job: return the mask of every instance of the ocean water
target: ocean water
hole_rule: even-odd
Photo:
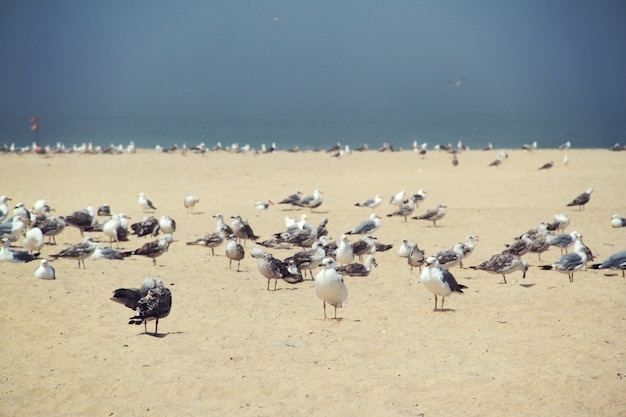
[[[127,145],[131,140],[140,148],[153,148],[158,145],[163,147],[204,144],[210,148],[220,142],[224,147],[236,143],[242,146],[248,144],[255,149],[274,143],[280,151],[297,146],[302,150],[325,149],[337,143],[354,147],[366,144],[372,149],[376,149],[386,142],[397,148],[409,149],[414,140],[421,144],[427,141],[429,149],[438,144],[456,144],[459,139],[471,149],[481,149],[491,141],[495,148],[515,149],[537,140],[539,148],[554,148],[569,140],[574,148],[608,148],[618,142],[625,143],[626,122],[623,118],[593,117],[587,114],[534,112],[500,112],[474,109],[470,112],[451,109],[430,109],[412,110],[408,109],[399,111],[289,111],[254,113],[210,114],[206,115],[136,114],[39,115],[39,139],[41,144],[53,146],[59,141],[69,148],[74,144],[90,143],[104,147],[114,144]],[[30,145],[35,139],[35,132],[30,130],[29,116],[0,115],[0,145],[13,143],[18,147]]]

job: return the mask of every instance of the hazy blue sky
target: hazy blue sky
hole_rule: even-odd
[[[7,1],[0,3],[0,114],[127,114],[140,113],[163,114],[264,114],[285,112],[396,111],[427,106],[447,108],[451,101],[469,109],[476,105],[506,111],[568,109],[572,111],[612,113],[623,120],[626,108],[626,1],[531,0],[389,1],[196,1],[79,0]],[[467,80],[458,88],[447,82],[462,76]]]

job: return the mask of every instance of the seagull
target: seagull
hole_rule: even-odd
[[[523,278],[524,280],[529,266],[527,262],[516,255],[511,253],[501,253],[493,256],[488,260],[476,266],[471,266],[470,269],[481,270],[494,274],[501,274],[506,285],[507,282],[505,274],[507,274],[519,270],[523,270]]]
[[[2,247],[0,250],[0,261],[12,262],[17,263],[24,263],[32,261],[38,258],[38,254],[34,255],[26,251],[19,251],[10,249],[10,240],[5,238],[1,240],[3,241]]]
[[[305,197],[293,204],[303,207],[307,207],[311,209],[311,212],[316,208],[320,206],[324,201],[322,196],[323,192],[318,189],[315,189],[313,194]]]
[[[521,236],[521,237],[516,239],[511,245],[508,245],[506,249],[501,252],[506,253],[513,254],[517,256],[522,256],[529,252],[531,246],[533,242],[529,235],[526,233]]]
[[[302,198],[302,194],[299,190],[297,192],[287,197],[279,202],[278,204],[290,204],[292,209],[293,211],[293,209],[296,204]]]
[[[234,234],[230,234],[227,239],[228,239],[227,245],[225,251],[226,256],[229,258],[229,269],[231,269],[233,260],[237,261],[237,271],[240,271],[240,261],[244,258],[245,252],[243,246],[237,242],[237,236]]]
[[[537,141],[533,141],[533,143],[531,144],[524,144],[522,147],[523,150],[529,151],[533,151],[537,149],[538,147]]]
[[[10,198],[4,195],[3,195],[1,196],[0,197],[0,222],[2,222],[8,217],[9,213],[9,209],[7,201],[11,200]]]
[[[0,238],[5,238],[13,242],[17,241],[22,234],[25,229],[25,224],[23,218],[16,216],[9,221],[0,224]]]
[[[360,224],[350,231],[346,232],[346,234],[371,234],[379,228],[381,223],[380,218],[376,213],[371,213],[369,220],[364,221],[360,223]]]
[[[148,211],[149,210],[156,210],[156,208],[150,200],[146,198],[144,193],[142,192],[138,194],[138,202],[139,204],[142,208],[144,213]]]
[[[109,205],[108,204],[104,204],[100,206],[99,206],[97,211],[97,215],[100,216],[110,216],[111,214],[111,210]]]
[[[71,246],[59,252],[59,253],[51,256],[55,259],[62,258],[70,258],[77,259],[79,269],[82,261],[83,268],[85,268],[84,260],[89,257],[93,254],[96,248],[96,244],[92,237],[86,236],[82,242]]]
[[[185,243],[188,245],[192,245],[205,246],[211,248],[212,254],[214,257],[214,248],[221,245],[225,241],[225,236],[223,232],[213,232],[215,233],[210,233],[202,237],[192,241]]]
[[[368,254],[373,254],[376,250],[376,244],[375,240],[376,238],[371,235],[367,234],[361,239],[351,244],[354,256],[358,256],[361,263],[363,255]]]
[[[343,265],[351,263],[354,259],[354,253],[352,247],[347,239],[347,235],[344,234],[339,241],[335,256],[336,262]]]
[[[193,213],[193,209],[196,204],[200,201],[200,197],[190,194],[185,196],[184,201],[184,206],[187,210],[188,212]]]
[[[30,224],[30,213],[26,207],[25,207],[24,203],[20,202],[15,207],[13,213],[13,218],[17,217],[21,217],[25,223],[26,224]]]
[[[354,276],[362,276],[364,277],[369,275],[373,267],[378,267],[374,255],[369,255],[363,264],[357,263],[353,263],[337,268],[337,272],[345,275]]]
[[[567,253],[567,248],[573,245],[576,239],[580,235],[577,231],[573,231],[569,234],[563,234],[552,237],[548,237],[548,243],[552,246],[558,246],[561,250],[561,254]]]
[[[173,234],[176,230],[176,223],[174,219],[173,219],[168,215],[163,215],[159,220],[159,227],[162,233],[167,234]]]
[[[447,206],[439,204],[435,209],[430,209],[424,214],[412,217],[412,219],[418,219],[429,220],[433,221],[434,227],[437,227],[436,222],[445,216]]]
[[[50,244],[52,240],[56,246],[56,240],[55,236],[61,233],[64,229],[66,225],[63,215],[58,217],[50,216],[45,219],[37,223],[37,227],[41,230],[44,236],[48,236],[48,243]]]
[[[446,269],[448,269],[461,263],[464,255],[463,249],[464,245],[461,243],[456,243],[452,249],[438,252],[433,256],[438,260],[438,265]]]
[[[405,200],[405,190],[402,190],[390,198],[392,199],[388,202],[393,205],[399,206],[403,204]]]
[[[373,208],[371,209],[378,207],[381,203],[383,199],[382,195],[380,194],[376,194],[375,197],[369,199],[359,203],[356,203],[355,206],[362,207]]]
[[[156,237],[159,232],[159,221],[153,216],[144,216],[141,222],[134,223],[130,226],[134,233],[139,237],[150,235]]]
[[[264,277],[268,279],[267,286],[267,290],[270,291],[270,280],[275,279],[274,292],[276,289],[278,279],[282,279],[291,284],[294,284],[302,281],[303,279],[301,275],[293,275],[288,269],[287,265],[278,259],[258,248],[253,248],[250,254],[254,258],[256,258],[259,270]]]
[[[541,260],[541,254],[550,248],[550,243],[549,245],[548,238],[549,234],[545,225],[546,224],[541,224],[536,233],[527,233],[532,243],[529,246],[529,252],[536,253],[538,254],[538,259]]]
[[[213,217],[217,219],[216,230],[217,232],[221,232],[225,234],[227,236],[234,233],[231,227],[227,225],[224,221],[224,219],[223,215],[218,213],[218,214],[214,215]]]
[[[266,201],[268,202],[258,201],[255,204],[255,208],[258,210],[267,210],[271,205],[276,204],[271,200]]]
[[[171,234],[166,234],[159,237],[155,240],[145,244],[139,248],[131,252],[132,255],[139,255],[148,257],[153,259],[153,266],[157,266],[156,258],[168,251],[169,245],[173,242],[173,238]]]
[[[558,149],[561,150],[566,150],[570,148],[571,146],[571,142],[569,141],[566,142],[558,146]]]
[[[555,231],[560,232],[562,233],[566,227],[570,224],[570,220],[568,216],[566,214],[562,213],[560,214],[555,214],[554,217],[554,222],[550,223],[546,227],[548,231]]]
[[[491,162],[488,166],[492,166],[499,167],[501,164],[502,160],[500,156],[499,155],[496,159]]]
[[[582,242],[582,235],[577,234],[575,241],[575,247],[573,252],[562,256],[559,260],[555,261],[552,265],[547,265],[541,266],[541,270],[556,270],[562,273],[567,273],[569,278],[570,283],[573,283],[574,277],[574,272],[581,269],[585,266],[588,259],[584,245]]]
[[[398,256],[405,258],[409,256],[411,249],[407,238],[402,238],[402,243],[399,248],[398,252]]]
[[[584,210],[584,205],[589,202],[591,193],[593,192],[593,188],[589,188],[587,191],[577,196],[574,200],[567,204],[567,206],[579,206],[579,210]]]
[[[127,257],[131,255],[131,252],[127,251],[122,252],[122,251],[108,247],[102,247],[99,243],[95,243],[96,248],[92,255],[88,259],[101,260],[122,260]]]
[[[626,267],[626,250],[615,253],[606,260],[601,263],[592,265],[591,268],[594,269],[617,269],[622,270],[622,276],[625,277]]]
[[[406,223],[407,221],[407,217],[411,215],[414,211],[416,206],[415,203],[415,199],[412,195],[407,201],[407,202],[399,206],[397,210],[387,215],[387,217],[397,216],[404,217]]]
[[[154,336],[157,336],[158,332],[158,326],[159,320],[168,316],[171,310],[172,298],[170,290],[164,287],[163,280],[157,279],[154,288],[149,288],[147,295],[144,296],[137,301],[136,315],[130,318],[129,324],[134,324],[138,325],[144,322],[144,329],[146,333],[146,322],[149,321],[156,320]]]
[[[84,231],[88,229],[92,228],[97,225],[98,221],[94,216],[94,211],[92,206],[88,206],[88,207],[82,210],[76,211],[69,215],[65,216],[65,223],[71,226],[77,227],[80,231],[82,237],[84,237]]]
[[[244,240],[251,240],[255,241],[260,237],[255,235],[253,231],[248,222],[243,220],[239,214],[235,216],[231,216],[232,221],[231,226],[233,232],[239,239]]]
[[[322,262],[323,269],[315,277],[315,282],[314,286],[316,294],[319,298],[323,300],[324,319],[327,319],[326,310],[326,303],[332,305],[335,309],[334,319],[337,319],[337,308],[342,306],[348,296],[348,290],[344,282],[343,277],[336,269],[337,266],[335,262],[332,258],[324,258]]]
[[[110,243],[109,247],[112,247],[112,242],[116,240],[117,248],[119,248],[119,241],[118,230],[121,226],[120,218],[118,214],[114,214],[111,218],[103,223],[102,231],[108,238],[109,236]]]
[[[424,201],[426,197],[426,193],[423,189],[419,189],[417,193],[413,194],[412,199],[413,197],[416,207],[418,207],[419,203],[423,202]]]
[[[40,264],[35,270],[34,275],[35,278],[48,280],[52,280],[56,279],[55,270],[49,263],[47,259],[41,259]]]
[[[139,300],[147,295],[149,290],[156,287],[157,278],[146,278],[143,282],[140,288],[120,288],[115,290],[112,297],[110,299],[115,302],[119,303],[133,310],[136,310]]]
[[[437,309],[438,295],[442,297],[441,310],[442,312],[444,307],[445,297],[450,295],[454,292],[463,293],[462,290],[468,288],[464,285],[458,284],[453,275],[446,269],[440,267],[437,258],[430,256],[423,265],[427,267],[422,270],[420,278],[421,283],[435,296],[435,312]]]
[[[552,168],[554,165],[554,161],[549,161],[541,166],[538,170],[546,170]]]
[[[23,240],[23,244],[24,248],[28,250],[31,254],[34,253],[40,253],[41,249],[44,244],[44,236],[42,231],[37,227],[35,227],[30,229],[26,232]]]
[[[411,273],[413,272],[413,268],[417,267],[421,270],[425,260],[425,252],[419,248],[416,242],[412,242],[410,245],[410,251],[407,260],[408,263],[411,267]]]
[[[463,258],[467,258],[468,256],[472,254],[475,248],[475,241],[479,240],[478,236],[472,235],[467,235],[466,238],[465,243],[463,243],[463,248],[462,246],[463,254]],[[462,262],[462,260],[460,266],[463,267]]]
[[[455,154],[453,154],[452,162],[451,162],[453,166],[458,166],[459,163],[456,152]]]
[[[321,241],[316,241],[311,249],[294,253],[294,255],[285,259],[283,263],[288,264],[293,261],[298,270],[308,270],[312,280],[313,278],[312,269],[319,266],[319,265],[326,256],[326,252]]]
[[[622,227],[626,227],[626,218],[621,217],[617,214],[613,214],[611,222],[612,227],[617,228]]]

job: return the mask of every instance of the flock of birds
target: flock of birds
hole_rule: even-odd
[[[217,247],[225,245],[224,253],[229,260],[229,270],[235,262],[238,272],[246,251],[246,242],[251,239],[258,245],[251,250],[250,256],[256,259],[259,272],[267,281],[267,290],[276,289],[279,279],[291,285],[310,279],[314,281],[315,293],[323,302],[324,318],[328,318],[326,311],[327,304],[334,308],[333,318],[337,320],[337,312],[349,295],[343,276],[368,276],[377,265],[376,253],[391,250],[394,244],[379,243],[374,233],[381,227],[382,218],[373,211],[369,217],[345,232],[334,242],[328,236],[328,218],[323,218],[317,226],[309,223],[307,213],[301,214],[299,220],[285,216],[285,228],[268,239],[260,240],[248,222],[238,215],[231,216],[229,225],[222,214],[215,214],[216,230],[186,244],[210,248],[213,256]],[[40,264],[33,273],[36,278],[51,280],[56,279],[56,272],[48,259],[40,258],[47,237],[49,245],[56,245],[56,237],[68,226],[77,228],[83,238],[82,242],[71,245],[49,256],[52,260],[69,259],[86,269],[85,260],[91,258],[121,260],[130,256],[144,256],[152,259],[153,265],[157,265],[157,258],[166,253],[176,231],[176,221],[166,214],[158,219],[153,215],[157,208],[144,193],[139,193],[137,201],[145,215],[141,221],[131,224],[125,213],[115,212],[106,204],[97,208],[88,207],[66,215],[53,215],[54,209],[44,200],[37,200],[30,209],[20,202],[10,210],[7,196],[0,196],[0,261],[22,263],[39,260]],[[542,253],[553,247],[560,248],[561,259],[540,268],[566,273],[572,283],[575,273],[594,260],[593,252],[584,244],[582,234],[575,231],[564,233],[571,221],[566,214],[556,214],[553,221],[545,222],[521,234],[500,253],[471,268],[502,276],[505,284],[507,274],[520,270],[524,279],[530,265],[522,257],[528,253],[537,253],[540,261]],[[411,269],[420,268],[420,282],[434,295],[436,311],[440,297],[443,311],[445,298],[454,293],[462,293],[467,287],[457,282],[450,269],[463,266],[463,262],[474,250],[478,237],[470,234],[463,242],[428,256],[416,243],[403,239],[397,254],[406,260]],[[155,336],[158,328],[158,320],[169,315],[172,302],[171,292],[160,279],[146,278],[140,288],[122,288],[115,290],[111,299],[133,310],[135,314],[129,318],[129,324],[141,324],[156,319]],[[401,217],[406,223],[410,219],[432,221],[434,227],[446,216],[446,206],[442,204],[416,215],[419,204],[425,201],[427,193],[421,189],[413,194],[400,191],[389,199],[388,204],[393,207],[386,217]],[[316,189],[309,195],[297,192],[279,201],[256,202],[257,210],[266,210],[276,204],[314,211],[324,203],[324,192]],[[626,268],[626,251],[620,251],[601,263],[593,264],[590,268],[622,270],[622,277]],[[140,237],[149,236],[155,238],[132,251],[119,250],[119,241],[129,241],[129,235]],[[592,189],[588,189],[566,204],[582,211],[591,199]],[[358,202],[353,206],[375,210],[385,201],[380,193],[371,198]],[[196,195],[186,195],[182,204],[190,214],[200,200]],[[289,257],[280,259],[268,250],[301,248]],[[613,227],[626,227],[626,219],[614,214],[611,223]],[[100,244],[91,234],[103,233],[109,247]],[[11,246],[22,239],[23,250]],[[99,222],[98,217],[107,217],[106,221]],[[313,271],[320,267],[320,271],[314,275]]]
[[[264,240],[254,233],[250,224],[239,215],[231,216],[230,226],[222,214],[215,214],[216,230],[186,243],[190,246],[207,247],[215,256],[215,248],[225,244],[224,252],[229,261],[229,270],[236,263],[237,272],[245,256],[247,239],[259,245],[251,250],[250,256],[256,259],[260,274],[267,279],[267,290],[276,289],[279,280],[294,285],[309,278],[314,281],[315,293],[323,302],[325,319],[327,303],[334,308],[333,318],[337,320],[337,310],[349,296],[343,276],[368,276],[377,265],[376,253],[391,250],[394,244],[379,243],[374,233],[381,227],[382,218],[373,211],[369,217],[345,232],[334,242],[328,236],[328,218],[323,218],[317,227],[308,222],[307,214],[302,214],[299,220],[285,216],[285,229]],[[35,201],[31,210],[20,202],[10,210],[8,196],[0,196],[0,261],[22,263],[39,260],[40,264],[35,270],[34,277],[49,280],[56,279],[56,272],[48,259],[40,258],[47,237],[48,245],[56,245],[56,238],[68,225],[77,228],[84,240],[50,255],[51,260],[72,259],[85,269],[85,259],[121,260],[131,256],[149,257],[156,267],[158,258],[167,252],[176,230],[176,221],[166,214],[157,219],[153,214],[158,209],[144,193],[139,193],[137,201],[145,215],[141,221],[131,224],[125,213],[115,212],[105,203],[95,211],[92,206],[64,215],[53,215],[54,209],[43,199]],[[562,256],[557,261],[539,268],[567,273],[570,282],[574,281],[574,273],[595,259],[593,253],[584,243],[582,234],[575,231],[564,233],[571,221],[566,214],[556,214],[553,221],[543,222],[523,233],[502,251],[483,262],[469,268],[503,276],[504,284],[508,274],[520,270],[524,279],[530,265],[522,257],[528,253],[536,253],[541,261],[541,254],[552,247],[559,248]],[[457,266],[463,267],[463,262],[473,251],[479,236],[468,235],[464,242],[455,244],[452,248],[428,255],[416,243],[404,238],[396,253],[413,269],[420,268],[420,282],[434,295],[436,311],[440,296],[443,311],[445,298],[454,293],[462,293],[467,287],[457,282],[450,269]],[[160,279],[146,278],[140,288],[122,288],[115,290],[111,299],[133,310],[136,314],[129,319],[129,324],[141,324],[156,319],[155,336],[158,328],[158,319],[168,316],[172,302],[171,292]],[[446,215],[446,205],[440,204],[419,214],[414,214],[428,194],[420,188],[414,195],[403,190],[390,197],[388,204],[394,208],[385,216],[402,218],[407,223],[409,219],[431,221],[434,228]],[[276,204],[314,211],[324,203],[324,192],[316,188],[309,196],[297,191],[279,201],[259,201],[254,206],[259,210],[266,210]],[[615,253],[603,262],[590,265],[595,269],[616,269],[626,272],[626,250]],[[129,241],[129,235],[155,238],[132,251],[119,250],[119,241]],[[590,188],[565,205],[584,210],[594,191]],[[385,202],[381,193],[353,205],[360,208],[377,209]],[[449,144],[434,147],[453,154],[452,165],[458,165],[457,153],[467,148],[459,141],[455,150]],[[190,214],[200,199],[196,195],[186,195],[182,204]],[[352,151],[338,143],[326,151],[336,157],[340,157]],[[282,260],[268,250],[301,249]],[[611,222],[612,227],[626,227],[626,219],[614,213]],[[490,165],[498,167],[509,154],[502,150]],[[103,245],[87,233],[103,233],[108,245]],[[212,150],[246,151],[246,147],[223,148],[220,144]],[[413,151],[425,153],[427,144],[418,145],[415,141]],[[189,150],[201,153],[209,150],[202,144]],[[549,161],[537,169],[546,170],[554,167],[554,161]],[[535,142],[522,147],[530,152],[538,147]],[[108,152],[121,153],[125,149],[112,146]],[[262,147],[262,152],[272,152],[277,149],[273,143],[270,148]],[[390,144],[383,144],[379,151],[394,150]],[[21,237],[23,250],[12,247]],[[567,150],[572,145],[567,141],[559,149]],[[125,151],[135,152],[132,142]],[[74,150],[89,152],[90,146]],[[167,150],[159,149],[165,152],[177,151],[177,146]],[[106,221],[99,222],[98,217],[107,217]],[[492,150],[491,142],[484,150]],[[315,276],[312,271],[321,267]]]

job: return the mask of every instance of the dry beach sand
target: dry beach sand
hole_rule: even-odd
[[[416,242],[429,254],[446,249],[473,233],[481,238],[465,266],[480,264],[537,223],[564,211],[572,221],[566,231],[578,230],[601,261],[626,247],[626,228],[611,228],[612,213],[626,214],[626,153],[603,150],[568,150],[569,165],[562,164],[563,150],[539,150],[532,152],[512,151],[499,168],[488,167],[497,152],[473,151],[461,153],[458,167],[452,167],[450,154],[431,151],[424,157],[410,151],[353,153],[336,159],[323,152],[255,154],[249,153],[166,154],[148,150],[119,155],[0,155],[3,171],[0,193],[29,206],[42,197],[60,214],[105,203],[136,221],[144,217],[136,195],[142,191],[155,203],[157,217],[168,213],[179,224],[168,253],[157,259],[156,268],[147,257],[130,257],[123,261],[86,260],[86,270],[78,269],[75,260],[54,260],[58,280],[45,282],[32,277],[37,261],[26,264],[0,263],[0,416],[208,416],[348,415],[449,416],[625,416],[626,408],[626,281],[619,273],[591,270],[577,272],[572,285],[564,274],[537,268],[561,257],[554,247],[537,259],[535,253],[524,256],[532,264],[525,281],[517,271],[503,284],[500,276],[457,266],[450,271],[469,289],[445,299],[446,312],[433,312],[434,296],[423,287],[396,250],[403,237]],[[328,216],[330,236],[335,239],[369,217],[371,210],[353,205],[380,192],[386,199],[375,211],[384,218],[376,235],[381,243],[394,243],[394,249],[376,255],[379,266],[367,278],[345,277],[350,298],[338,313],[342,320],[325,320],[311,280],[293,286],[280,281],[276,292],[269,291],[249,251],[256,245],[248,241],[240,273],[229,269],[222,245],[212,257],[209,249],[184,244],[216,229],[213,214],[241,215],[263,239],[284,229],[284,216],[307,214],[313,225]],[[137,286],[149,275],[163,279],[174,295],[171,315],[159,322],[159,337],[143,334],[143,327],[126,324],[133,311],[108,299],[115,288]],[[422,187],[428,194],[415,215],[444,202],[449,211],[435,229],[430,222],[383,216],[394,210],[387,200],[402,188],[412,194]],[[275,205],[266,211],[254,210],[256,200],[279,200],[299,190],[307,195],[317,188],[324,190],[324,204],[313,212]],[[82,240],[78,230],[69,226],[57,239],[58,246],[44,245],[42,258]],[[564,205],[591,186],[595,190],[584,211]],[[202,199],[191,215],[182,205],[185,194],[196,194]],[[130,251],[149,239],[132,237],[120,246]],[[294,250],[267,250],[282,259]],[[554,169],[538,171],[539,166],[554,159]]]

